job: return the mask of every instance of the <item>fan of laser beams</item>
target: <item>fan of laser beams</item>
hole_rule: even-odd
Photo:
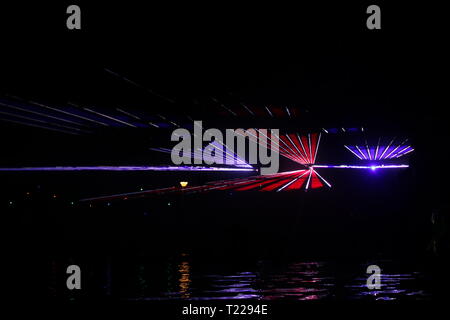
[[[213,141],[204,148],[205,149],[198,148],[192,151],[189,155],[182,154],[181,156],[185,163],[191,163],[195,159],[209,163],[216,163],[217,158],[220,157],[222,164],[231,165],[229,166],[248,168],[254,168],[249,164],[241,157],[231,150],[224,144],[218,141]],[[164,148],[150,148],[150,150],[167,153],[172,153],[172,149]],[[217,157],[217,152],[219,154]]]
[[[126,193],[83,199],[82,202],[106,201],[117,200],[127,200],[135,198],[143,198],[147,196],[156,195],[176,193],[195,193],[219,190],[242,191],[273,191],[277,192],[303,189],[306,191],[310,189],[317,189],[325,186],[332,187],[314,168],[309,169],[305,169],[279,173],[271,175],[265,175],[217,181],[210,182],[204,185],[180,188],[181,187],[174,187],[162,188],[138,192]]]
[[[321,133],[310,133],[306,135],[301,135],[298,133],[293,133],[277,136],[272,136],[270,137],[261,130],[256,130],[260,136],[264,136],[269,142],[267,145],[272,152],[277,152],[284,157],[298,163],[308,167],[316,162],[317,154],[321,136]],[[252,138],[261,145],[260,140],[255,137]]]
[[[321,134],[313,133],[301,136],[297,133],[293,134],[288,134],[280,136],[280,140],[282,145],[283,145],[280,149],[280,154],[286,157],[289,157],[293,160],[303,165],[309,166],[315,163],[318,149],[320,141]]]
[[[379,160],[394,159],[399,158],[414,151],[414,150],[410,144],[408,144],[408,139],[403,140],[401,143],[395,142],[396,138],[394,138],[387,144],[381,144],[381,137],[378,141],[377,145],[369,145],[367,142],[363,145],[345,145],[345,148],[355,155],[358,159],[363,160]]]

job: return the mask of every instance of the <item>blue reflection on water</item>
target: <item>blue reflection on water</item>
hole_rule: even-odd
[[[151,300],[178,299],[196,300],[231,299],[284,300],[316,300],[325,299],[334,300],[345,299],[356,300],[360,299],[369,300],[430,299],[431,295],[423,285],[425,277],[423,273],[415,271],[403,272],[396,270],[399,266],[390,261],[378,262],[382,269],[381,286],[380,290],[371,290],[367,288],[366,283],[368,275],[365,273],[368,263],[349,263],[337,268],[334,262],[325,261],[278,263],[260,261],[252,268],[240,271],[222,264],[218,266],[209,264],[207,268],[197,269],[192,265],[185,254],[175,270],[178,286],[167,286],[168,290],[161,285],[153,287],[151,292],[136,297],[136,292],[122,292],[121,299]],[[161,277],[157,274],[150,274],[149,277]]]

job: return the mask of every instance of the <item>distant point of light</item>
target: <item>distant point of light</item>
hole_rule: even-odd
[[[181,188],[182,186],[183,188],[187,186],[188,184],[188,182],[186,181],[180,181]]]
[[[323,131],[328,134],[329,132],[324,128],[322,128]]]

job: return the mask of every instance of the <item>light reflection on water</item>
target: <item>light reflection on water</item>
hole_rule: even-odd
[[[180,274],[179,283],[179,291],[181,295],[181,298],[189,298],[190,296],[190,292],[189,287],[191,282],[190,277],[190,267],[188,261],[184,261],[180,263],[179,268],[178,270]]]
[[[356,283],[347,286],[350,292],[350,295],[354,298],[370,297],[376,300],[395,300],[400,298],[411,297],[417,299],[425,299],[430,297],[430,293],[427,292],[414,286],[415,281],[420,277],[420,273],[416,272],[400,274],[395,273],[391,274],[382,274],[381,281],[381,288],[378,290],[368,290],[366,286],[366,278],[357,278],[353,281]]]
[[[177,272],[178,286],[169,286],[154,289],[150,292],[136,296],[135,292],[121,293],[122,299],[143,300],[185,299],[191,300],[234,299],[281,300],[357,299],[374,300],[430,299],[430,294],[423,286],[423,274],[419,272],[405,272],[399,273],[392,269],[391,262],[386,261],[379,263],[382,269],[381,286],[380,290],[369,290],[366,285],[367,276],[365,272],[368,264],[358,263],[352,264],[348,267],[337,268],[332,262],[295,262],[273,267],[271,263],[259,262],[252,270],[240,271],[224,269],[223,264],[218,268],[212,266],[206,270],[197,270],[184,255],[173,272]],[[155,274],[150,276],[160,277]]]

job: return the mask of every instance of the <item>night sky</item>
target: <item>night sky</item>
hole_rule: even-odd
[[[171,159],[166,155],[148,150],[153,147],[171,148],[170,135],[177,125],[191,129],[193,120],[202,120],[205,128],[279,128],[285,132],[322,132],[323,142],[319,150],[319,162],[325,164],[351,164],[358,160],[342,146],[368,138],[373,145],[379,137],[408,137],[416,150],[406,158],[410,169],[379,172],[322,169],[321,173],[334,187],[306,193],[300,190],[285,193],[221,192],[151,196],[136,200],[97,204],[93,207],[78,201],[83,198],[175,186],[181,181],[189,181],[191,186],[250,175],[246,173],[168,173],[164,172],[102,173],[0,173],[1,211],[6,212],[18,229],[15,238],[17,248],[38,258],[63,255],[65,243],[81,256],[83,252],[118,252],[124,249],[139,253],[143,239],[136,235],[151,229],[144,241],[160,241],[171,229],[170,240],[154,251],[160,254],[185,249],[197,253],[217,248],[210,256],[236,253],[240,256],[305,257],[367,256],[367,251],[381,256],[423,255],[431,232],[429,222],[432,211],[448,206],[448,171],[444,166],[447,155],[446,77],[448,69],[444,10],[435,6],[382,4],[382,30],[366,30],[366,4],[259,4],[249,5],[224,3],[219,5],[93,4],[87,1],[77,1],[82,9],[82,30],[67,30],[65,25],[67,1],[53,5],[17,3],[1,9],[0,112],[1,153],[0,167],[127,165],[169,165]],[[104,126],[90,122],[83,128],[88,134],[72,135],[6,121],[9,103],[33,110],[33,102],[55,107],[87,108],[100,112],[135,112],[148,116],[154,125],[132,127],[120,124]],[[323,134],[322,128],[358,128],[358,133]],[[299,169],[296,163],[283,161],[282,171]],[[68,234],[84,229],[85,237],[78,242]],[[293,112],[292,117],[285,112],[286,106]],[[248,113],[242,105],[248,106],[254,114]],[[267,115],[266,107],[277,114]],[[260,238],[259,247],[252,241]]]

